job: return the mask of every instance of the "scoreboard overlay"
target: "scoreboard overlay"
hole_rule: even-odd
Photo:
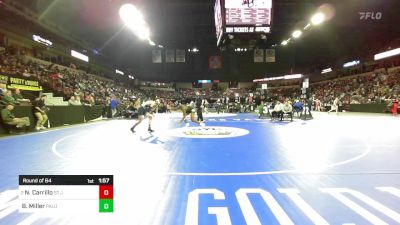
[[[66,213],[73,213],[112,213],[114,204],[113,200],[114,196],[113,189],[113,175],[19,175],[19,213]]]

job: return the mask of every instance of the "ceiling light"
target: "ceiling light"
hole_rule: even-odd
[[[328,73],[334,71],[330,68],[326,68],[328,69],[324,69],[321,71],[321,75],[322,74]]]
[[[311,24],[308,23],[303,29],[306,30],[308,30],[311,25]]]
[[[377,60],[393,56],[398,55],[400,54],[400,48],[395,48],[397,49],[394,49],[380,53],[374,55],[374,60]]]
[[[125,4],[120,7],[119,13],[120,17],[126,26],[141,39],[145,40],[149,40],[150,34],[150,30],[141,12],[132,4]]]
[[[325,15],[323,13],[319,12],[312,16],[311,21],[312,24],[315,25],[321,24],[321,23],[325,21]]]
[[[292,35],[293,38],[299,38],[302,34],[303,33],[299,30],[297,30],[293,32]]]
[[[358,60],[353,60],[355,61],[348,62],[343,65],[344,68],[349,67],[350,67],[360,64],[360,61]]]
[[[121,6],[119,12],[120,18],[122,19],[126,26],[133,30],[135,30],[142,26],[144,22],[144,20],[143,16],[139,10],[132,4],[125,4]]]
[[[141,27],[140,30],[139,28],[137,33],[140,39],[144,40],[148,40],[150,36],[150,31],[148,27]]]

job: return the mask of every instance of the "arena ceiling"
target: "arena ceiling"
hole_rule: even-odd
[[[292,71],[329,66],[339,60],[345,60],[373,53],[375,48],[380,49],[387,46],[390,42],[400,37],[400,27],[397,23],[400,19],[399,12],[400,0],[314,0],[273,0],[273,21],[272,32],[263,44],[266,47],[280,43],[284,38],[288,38],[295,28],[303,26],[313,13],[323,4],[330,4],[335,10],[334,16],[331,20],[312,30],[295,43],[277,49],[277,58],[278,62],[272,65],[252,65],[252,55],[248,53],[241,56],[230,56],[236,52],[222,53],[216,46],[216,42],[214,22],[214,0],[71,0],[67,1],[57,0],[21,0],[24,4],[40,14],[43,20],[51,21],[78,36],[89,43],[92,48],[109,57],[114,65],[122,69],[132,68],[142,79],[159,80],[189,80],[207,78],[226,79],[230,77],[235,80],[245,77],[250,79],[266,74],[272,75]],[[128,2],[133,3],[141,9],[151,28],[152,39],[157,43],[172,49],[180,48],[185,49],[196,47],[200,48],[199,60],[194,59],[190,64],[190,55],[187,65],[176,68],[172,66],[156,66],[151,64],[150,45],[140,41],[124,27],[118,15],[119,6]],[[225,56],[224,63],[225,68],[220,71],[207,71],[207,56],[221,53]],[[382,18],[378,20],[369,19],[361,21],[359,12],[382,12]],[[235,65],[243,61],[243,65]],[[239,58],[246,57],[245,61]]]

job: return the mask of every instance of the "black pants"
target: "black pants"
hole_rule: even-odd
[[[285,114],[290,116],[291,122],[293,119],[293,113],[291,112],[287,112],[289,113],[282,113],[281,116],[281,122],[283,119],[283,117]]]
[[[311,119],[313,117],[311,112],[311,108],[307,107],[307,109],[304,109],[304,118],[308,117],[307,116],[307,112],[308,110],[308,114]]]
[[[198,107],[197,110],[197,120],[200,121],[204,121],[202,112],[202,108],[200,107]]]
[[[108,117],[108,107],[107,106],[103,106],[102,109],[102,116],[104,117]]]
[[[272,111],[271,118],[281,118],[283,114],[282,111],[276,112],[277,111]]]

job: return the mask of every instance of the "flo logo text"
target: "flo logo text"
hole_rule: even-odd
[[[360,20],[380,20],[382,17],[382,13],[380,12],[359,12],[360,18]]]

